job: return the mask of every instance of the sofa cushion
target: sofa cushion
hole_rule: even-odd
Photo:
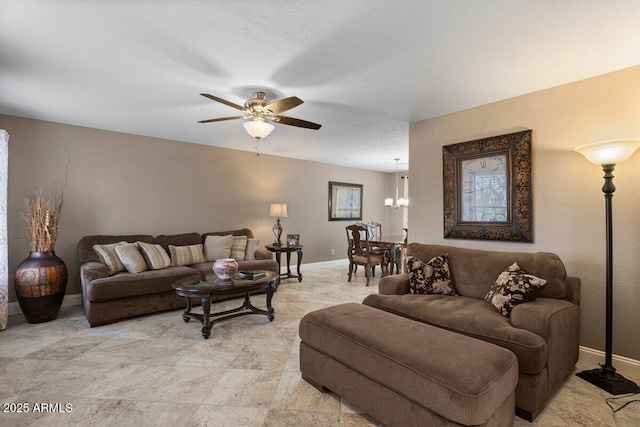
[[[497,312],[494,307],[480,299],[458,296],[453,298],[449,296],[433,294],[417,295],[387,295],[371,294],[364,299],[363,304],[367,305],[405,317],[440,327],[489,342],[512,351],[517,357],[520,371],[529,374],[536,374],[542,371],[547,363],[548,353],[547,343],[543,338],[530,331],[513,327],[508,319]]]
[[[407,254],[415,257],[425,262],[444,253],[448,253],[448,257],[452,280],[455,284],[456,290],[460,295],[483,299],[501,272],[515,262],[527,273],[547,279],[547,284],[540,296],[550,298],[563,298],[567,295],[564,283],[567,274],[564,265],[557,254],[542,252],[533,253],[521,252],[502,252],[460,248],[449,246],[412,243],[408,245]]]
[[[233,236],[232,240],[232,244],[230,253],[230,257],[237,261],[241,261],[245,259],[245,253],[247,245],[247,236]]]
[[[93,280],[85,285],[86,299],[91,302],[105,301],[130,297],[173,291],[172,284],[177,280],[199,274],[197,270],[184,266],[171,267],[160,270],[150,270],[138,273],[132,273],[124,272],[105,278]]]
[[[260,243],[260,239],[247,239],[247,245],[245,253],[245,260],[255,260],[256,258],[256,252],[258,249]]]
[[[546,284],[546,280],[540,278],[526,273],[520,269],[517,263],[513,263],[506,271],[502,272],[484,299],[495,307],[504,316],[509,317],[511,312],[516,305],[533,300],[541,293]]]
[[[161,245],[157,244],[150,244],[142,242],[137,242],[140,248],[140,250],[149,268],[153,270],[157,270],[166,268],[171,266],[171,260],[166,252]]]
[[[203,244],[194,244],[196,245],[177,246],[169,245],[171,264],[173,266],[190,265],[198,263],[204,263],[206,260],[203,251]]]
[[[185,246],[198,244],[202,244],[202,238],[200,234],[195,232],[188,233],[169,235],[159,235],[155,237],[155,243],[160,244],[165,251],[169,252],[169,245],[180,246]]]
[[[414,257],[409,256],[407,259],[407,265],[409,273],[410,286],[409,291],[413,294],[435,294],[456,295],[450,275],[447,254],[433,258],[425,263]]]
[[[230,258],[231,249],[233,242],[233,235],[229,234],[229,235],[220,236],[216,235],[209,235],[205,238],[204,245],[204,254],[207,261],[213,262],[218,259]]]
[[[102,245],[98,244],[93,246],[93,250],[98,254],[100,262],[106,265],[109,270],[109,274],[112,275],[118,272],[124,271],[125,267],[119,257],[117,253],[116,248],[118,246],[126,245],[128,242],[122,241],[120,242]]]
[[[154,243],[155,241],[154,237],[149,235],[94,235],[92,236],[86,236],[82,237],[78,244],[77,252],[80,263],[83,263],[93,261],[100,261],[98,254],[93,250],[93,246],[97,244],[105,244],[116,243],[122,241],[133,243],[140,241],[147,243]]]
[[[148,267],[136,243],[124,243],[126,244],[119,245],[115,247],[116,252],[126,270],[130,273],[137,273],[148,270]]]

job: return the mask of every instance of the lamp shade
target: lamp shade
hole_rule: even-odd
[[[284,218],[288,217],[287,210],[287,204],[278,202],[279,203],[272,203],[270,209],[270,217],[273,217]]]
[[[248,133],[252,137],[261,139],[266,137],[273,131],[274,127],[273,125],[262,120],[249,120],[251,121],[244,122],[243,125]]]
[[[585,156],[592,163],[600,165],[614,165],[626,161],[640,146],[640,139],[622,139],[620,140],[608,140],[579,146],[574,150]]]

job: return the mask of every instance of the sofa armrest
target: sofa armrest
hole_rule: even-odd
[[[268,251],[267,249],[262,248],[258,248],[255,252],[255,259],[258,260],[264,260],[273,259],[273,253]]]
[[[82,264],[80,268],[80,273],[82,285],[87,284],[94,280],[109,277],[109,270],[107,266],[99,262],[91,261]]]
[[[510,319],[513,327],[530,331],[542,337],[546,340],[549,336],[553,322],[562,321],[563,312],[577,307],[576,305],[568,301],[562,299],[544,298],[538,298],[534,300],[526,303],[516,305],[512,310]],[[575,325],[567,325],[567,327],[571,327]]]
[[[548,353],[547,369],[548,373],[548,390],[553,390],[573,369],[578,360],[579,352],[580,326],[580,306],[562,299],[538,298],[533,301],[517,305],[511,312],[511,325],[517,328],[528,330],[544,338],[547,343]]]
[[[567,276],[565,279],[566,295],[565,299],[571,302],[576,305],[580,305],[581,285],[581,280],[577,277],[571,276]]]
[[[380,279],[378,287],[379,294],[392,295],[400,295],[409,293],[409,274],[398,274],[394,275],[389,275],[384,277]]]

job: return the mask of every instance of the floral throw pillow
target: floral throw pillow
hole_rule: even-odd
[[[526,273],[519,267],[517,263],[513,263],[507,270],[501,273],[485,297],[484,300],[492,304],[503,316],[508,317],[515,306],[525,302],[534,300],[543,290],[547,282],[546,280]]]
[[[456,295],[451,278],[448,260],[448,253],[444,255],[432,258],[427,264],[412,256],[407,257],[407,265],[409,273],[409,289],[411,294],[435,294]]]

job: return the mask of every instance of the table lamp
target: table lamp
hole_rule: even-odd
[[[282,246],[281,239],[282,231],[282,227],[280,223],[280,218],[284,218],[288,217],[287,212],[287,204],[278,202],[276,203],[272,203],[270,209],[270,217],[277,217],[276,223],[273,227],[273,232],[276,238],[276,243],[275,241],[274,246]]]

